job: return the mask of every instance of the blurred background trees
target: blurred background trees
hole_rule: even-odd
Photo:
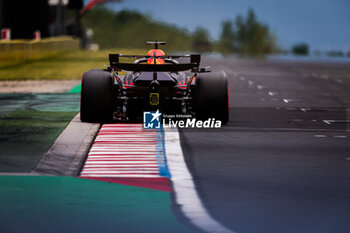
[[[205,28],[199,27],[193,32],[192,36],[193,38],[192,46],[192,50],[198,52],[202,53],[205,52],[211,52],[212,50],[212,44],[209,33]]]
[[[328,30],[324,37],[316,36],[312,38],[321,38],[328,43],[325,37],[334,41],[320,49],[306,36],[298,35],[301,41],[307,40],[309,44],[302,43],[289,45],[292,41],[284,48],[277,46],[277,38],[267,24],[261,22],[252,9],[248,9],[247,13],[242,15],[236,15],[237,11],[231,11],[228,7],[224,17],[230,17],[219,25],[212,25],[212,18],[201,22],[188,20],[184,22],[183,16],[178,15],[179,22],[183,25],[194,25],[199,22],[200,27],[190,31],[183,27],[177,26],[177,18],[171,20],[174,24],[165,23],[167,11],[163,12],[160,20],[155,20],[144,8],[142,12],[135,10],[124,10],[138,8],[136,3],[130,3],[130,8],[117,8],[107,3],[122,3],[126,5],[132,1],[112,0],[38,0],[34,1],[20,0],[0,0],[0,30],[4,30],[4,40],[28,39],[26,40],[63,36],[72,36],[81,40],[80,45],[82,49],[95,50],[101,49],[120,48],[146,49],[145,40],[164,40],[169,43],[165,50],[187,52],[193,51],[202,53],[209,52],[220,53],[224,55],[253,56],[263,56],[273,53],[284,55],[289,54],[322,57],[350,57],[348,41],[341,40],[343,44],[336,42],[337,36]],[[207,29],[213,30],[218,34],[213,39]],[[279,42],[286,41],[282,33]],[[170,8],[166,10],[177,12],[179,10]],[[214,7],[215,3],[208,1],[212,4],[208,7]],[[233,7],[232,3],[223,5]],[[339,34],[343,30],[338,28]],[[289,33],[287,28],[284,33]],[[277,21],[281,15],[277,15]],[[257,10],[262,9],[257,6]],[[205,9],[204,4],[201,8]],[[195,17],[195,13],[191,17]],[[309,33],[312,28],[307,31]]]
[[[217,43],[217,48],[222,54],[227,55],[233,53],[237,53],[241,55],[264,55],[275,52],[278,48],[275,37],[270,31],[268,26],[258,21],[254,12],[251,8],[246,17],[238,15],[234,21],[227,20],[222,23],[222,29],[219,40]]]
[[[236,54],[243,55],[256,56],[265,55],[277,51],[278,48],[275,37],[270,31],[268,26],[258,21],[254,11],[250,9],[246,17],[240,15],[234,20],[227,20],[222,23],[220,38],[216,41],[212,40],[208,31],[204,27],[199,27],[192,33],[185,29],[172,24],[154,21],[151,16],[136,11],[124,10],[115,12],[102,7],[97,7],[84,16],[83,22],[86,27],[92,29],[93,33],[93,40],[100,45],[100,48],[145,48],[145,41],[152,40],[163,40],[167,41],[167,45],[166,49],[169,51],[183,51],[210,52],[219,52],[224,55]]]
[[[117,12],[112,11],[102,7],[96,7],[96,8],[87,13],[82,20],[84,25],[92,30],[93,34],[92,36],[95,43],[99,44],[100,48],[104,49],[111,48],[145,48],[145,41],[158,40],[167,42],[167,50],[187,51],[191,50],[193,38],[190,32],[175,25],[154,21],[151,16],[136,11],[128,10],[124,10]]]
[[[292,48],[292,53],[296,55],[305,55],[305,56],[309,54],[309,48],[308,44],[304,43],[297,43],[299,44],[295,44]]]
[[[233,28],[233,22],[228,20],[222,23],[222,28],[219,40],[217,43],[217,50],[222,54],[225,56],[238,51],[237,50],[235,43],[236,39],[236,34]]]

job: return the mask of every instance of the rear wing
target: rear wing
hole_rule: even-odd
[[[166,45],[166,42],[164,41],[149,41],[148,40],[147,45],[154,45],[156,50],[157,48],[158,50],[159,45]]]
[[[133,55],[113,54],[109,54],[110,67],[118,70],[122,70],[138,72],[144,71],[175,72],[195,69],[199,68],[201,57],[199,54],[183,55],[178,55],[156,56]],[[163,59],[186,58],[190,58],[190,63],[170,64],[144,64],[124,63],[120,63],[119,60],[120,57],[131,58],[136,58],[134,59],[140,58]]]

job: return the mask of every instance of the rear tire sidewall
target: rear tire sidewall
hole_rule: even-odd
[[[206,73],[198,74],[196,81],[193,98],[194,104],[194,110],[196,114],[196,118],[202,120],[206,120],[209,118],[214,118],[217,120],[221,120],[222,124],[226,124],[229,119],[228,94],[228,80],[225,72],[212,72]]]
[[[110,72],[103,70],[98,70],[94,69],[84,73],[82,80],[81,89],[81,96],[80,113],[81,121],[86,122],[109,122],[113,120],[113,99],[114,95],[113,86],[113,78]]]

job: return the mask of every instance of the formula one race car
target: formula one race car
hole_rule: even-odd
[[[184,55],[165,55],[163,51],[158,49],[159,45],[165,45],[165,42],[156,42],[147,42],[148,45],[153,45],[156,47],[149,51],[147,56],[135,55],[109,54],[110,66],[106,66],[106,69],[92,69],[85,73],[82,78],[80,116],[82,122],[110,122],[115,120],[136,122],[141,120],[144,111],[154,111],[158,110],[163,113],[174,114],[191,114],[197,119],[205,120],[209,118],[214,118],[221,121],[222,124],[226,124],[229,118],[228,97],[228,81],[225,72],[211,72],[204,68],[199,68],[201,57],[199,54]],[[131,63],[123,63],[119,62],[119,58],[131,58],[138,59]],[[174,59],[189,59],[190,63],[181,63]],[[121,70],[128,71],[125,76],[118,74]],[[187,73],[182,71],[192,71]]]

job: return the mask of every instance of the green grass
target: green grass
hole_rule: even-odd
[[[146,50],[112,49],[114,50],[106,50],[94,52],[92,51],[81,51],[67,52],[59,54],[58,55],[43,59],[27,61],[25,63],[8,65],[0,68],[0,80],[56,80],[79,79],[81,78],[82,74],[90,69],[97,68],[103,69],[105,65],[109,65],[108,54],[111,53],[136,54],[146,54]]]
[[[95,232],[112,233],[116,232],[123,233],[127,232],[178,233],[185,233],[194,232],[178,220],[172,209],[173,207],[171,193],[155,190],[73,177],[41,176],[0,176],[0,206],[1,232],[79,232],[90,233]]]
[[[23,111],[21,110],[15,110],[7,115],[5,118],[1,118],[0,123],[0,127],[2,134],[6,131],[13,131],[14,128],[17,133],[22,130],[24,130],[29,127],[30,128],[28,132],[32,131],[35,127],[39,130],[53,128],[64,128],[67,124],[77,112],[59,112],[28,110]],[[45,140],[48,138],[43,138],[41,139]]]
[[[46,151],[47,151],[69,122],[78,112],[57,112],[25,111],[17,110],[12,112],[5,117],[0,119],[0,145],[2,149],[0,153],[0,172],[28,172],[33,169]]]
[[[66,94],[0,94],[0,172],[29,172],[35,167],[38,162],[47,151],[74,116],[79,112],[79,94]]]
[[[55,37],[47,38],[39,40],[20,40],[0,41],[0,67],[4,67],[12,65],[16,65],[21,64],[25,62],[56,56],[64,51],[71,51],[79,49],[79,40],[74,38],[65,36]]]
[[[79,84],[77,85],[71,89],[68,93],[80,93],[81,91],[81,84]]]

